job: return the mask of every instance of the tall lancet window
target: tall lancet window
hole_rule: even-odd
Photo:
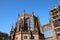
[[[31,31],[32,31],[32,23],[30,19],[28,19],[30,18],[26,19],[26,21],[28,25],[28,30]]]

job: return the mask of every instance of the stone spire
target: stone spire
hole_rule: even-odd
[[[34,15],[34,11],[32,11],[32,15]]]
[[[60,4],[58,7],[58,8],[60,12]]]
[[[19,21],[20,14],[18,11],[18,19]]]
[[[20,14],[18,11],[18,16],[19,18]]]
[[[26,11],[24,8],[24,13],[25,15]]]
[[[14,31],[13,25],[12,25],[10,33],[13,33]]]
[[[14,28],[12,24],[11,32],[12,31],[14,31]]]

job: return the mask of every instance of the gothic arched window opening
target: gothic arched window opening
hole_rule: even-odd
[[[28,18],[27,17],[26,22],[28,26],[28,30],[31,31],[32,31],[32,23],[30,19]]]

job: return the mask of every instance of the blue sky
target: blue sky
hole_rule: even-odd
[[[26,12],[27,13],[31,14],[32,12],[33,11],[34,11],[34,15],[38,16],[36,15],[38,15],[40,20],[41,25],[43,25],[49,23],[50,16],[49,18],[50,14],[49,16],[49,9],[51,9],[58,6],[59,4],[60,6],[60,0],[0,0],[0,31],[5,32],[9,34],[9,33],[11,29],[12,23],[14,26],[18,18],[18,14],[19,12],[21,16],[22,15],[25,8]]]

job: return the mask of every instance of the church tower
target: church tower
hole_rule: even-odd
[[[44,36],[41,32],[40,29],[40,25],[38,17],[35,16],[33,11],[32,14],[26,14],[24,10],[24,14],[23,15],[19,15],[18,18],[18,20],[15,27],[13,31],[10,32],[10,39],[13,40],[26,40],[24,39],[29,40],[33,39],[36,40],[40,40],[38,39],[44,40]]]

